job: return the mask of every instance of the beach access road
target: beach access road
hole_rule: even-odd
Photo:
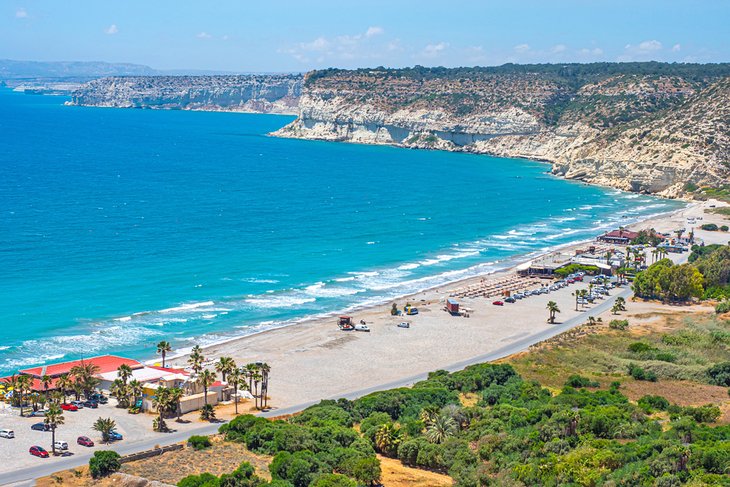
[[[594,316],[609,311],[617,297],[629,298],[632,294],[631,289],[627,287],[622,289],[616,289],[611,296],[581,313],[563,322],[537,332],[518,338],[495,350],[447,365],[441,368],[450,371],[460,370],[470,365],[496,360],[523,351],[532,345],[557,335],[586,322],[588,315]],[[35,465],[0,474],[0,485],[33,485],[34,479],[50,475],[58,471],[74,468],[87,464],[93,453],[78,453],[74,456],[51,459],[51,462],[38,459]],[[125,441],[100,448],[117,451],[121,455],[126,455],[187,440],[192,435],[206,435],[215,434],[218,430],[220,423],[192,427],[183,431],[165,434],[151,433],[135,441]],[[427,373],[421,373],[393,381],[355,390],[344,390],[340,393],[321,399],[334,399],[341,398],[354,399],[377,391],[409,386],[427,378]],[[293,414],[319,402],[319,400],[313,400],[262,413],[265,418]]]

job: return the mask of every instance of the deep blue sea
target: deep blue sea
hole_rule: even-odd
[[[591,237],[603,230],[680,207],[679,203],[561,180],[546,173],[548,164],[467,154],[273,138],[266,135],[294,119],[289,116],[70,107],[62,97],[24,95],[0,88],[0,375],[33,364],[112,352],[143,359],[154,357],[154,343],[167,338],[178,351],[198,343],[204,344],[285,324],[311,316],[377,302],[471,275],[504,268],[522,256]]]

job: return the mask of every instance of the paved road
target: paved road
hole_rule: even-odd
[[[523,351],[532,345],[557,335],[586,322],[589,315],[598,315],[610,309],[618,296],[626,299],[632,295],[631,289],[627,287],[621,290],[614,290],[613,294],[598,304],[586,309],[584,313],[556,325],[543,331],[527,336],[494,351],[443,367],[450,372],[460,370],[470,365],[492,361]],[[50,475],[59,471],[78,467],[87,464],[91,454],[77,455],[46,464],[2,474],[0,474],[0,485],[14,485],[19,486],[34,485],[34,479]],[[128,444],[120,443],[109,447],[121,455],[125,455],[150,449],[157,445],[163,446],[183,441],[192,435],[210,435],[217,432],[220,424],[211,424],[181,432],[156,436],[137,442]],[[427,373],[412,376],[396,381],[332,396],[327,399],[337,399],[343,397],[351,400],[378,391],[408,386],[427,378]],[[264,418],[296,413],[320,401],[312,401],[293,406],[261,413]]]

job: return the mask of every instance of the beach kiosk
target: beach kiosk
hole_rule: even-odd
[[[448,312],[452,315],[459,315],[459,303],[456,301],[452,299],[447,299],[446,302],[446,308]]]

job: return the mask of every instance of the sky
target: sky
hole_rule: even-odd
[[[730,62],[730,0],[612,0],[473,1],[461,0],[275,1],[225,0],[207,1],[175,0],[76,1],[72,0],[1,0],[0,5],[0,58],[45,61],[98,61],[140,63],[159,69],[187,69],[244,72],[297,72],[329,67],[350,68],[371,67],[499,65],[505,63],[623,61]]]

